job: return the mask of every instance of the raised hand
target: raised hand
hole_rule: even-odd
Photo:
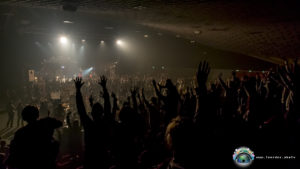
[[[138,87],[133,87],[135,88],[131,89],[131,94],[132,96],[136,96],[137,92],[139,89]]]
[[[100,85],[104,88],[106,88],[107,78],[103,75],[104,76],[100,76],[100,81],[97,83]]]
[[[198,67],[197,76],[197,81],[199,86],[203,86],[206,85],[207,79],[210,72],[210,67],[207,61],[201,61]]]
[[[74,80],[75,86],[77,90],[80,90],[81,88],[84,84],[84,82],[82,82],[82,78],[78,77],[77,76]]]

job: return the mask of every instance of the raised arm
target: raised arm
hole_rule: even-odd
[[[84,82],[82,82],[82,78],[77,77],[74,81],[76,89],[76,100],[77,110],[79,114],[81,121],[81,122],[85,128],[87,124],[88,125],[90,120],[91,120],[88,116],[86,112],[85,106],[83,100],[82,95],[80,89],[81,91],[81,88],[84,84]]]
[[[210,71],[210,67],[208,63],[209,62],[203,61],[205,62],[200,62],[197,73],[197,89],[196,87],[197,102],[195,118],[196,121],[199,120],[201,114],[206,113],[208,104],[207,89],[206,84]],[[202,113],[199,111],[203,111]]]
[[[114,119],[117,111],[118,109],[119,111],[118,103],[117,105],[117,100],[118,100],[115,94],[115,93],[114,94],[112,91],[111,96],[113,99],[112,115]]]
[[[148,108],[150,105],[148,101],[145,97],[144,90],[144,88],[142,88],[142,97],[143,101],[146,105]]]
[[[92,95],[90,95],[89,100],[90,107],[92,108],[94,103],[94,100]]]
[[[68,124],[69,128],[72,128],[70,116],[71,116],[72,112],[68,112],[66,118],[67,126]]]
[[[158,89],[157,85],[155,80],[153,80],[152,83],[155,90],[156,96],[157,94],[158,99],[162,100],[164,102],[167,100],[165,98]]]
[[[104,114],[106,115],[110,115],[111,113],[111,106],[109,94],[106,86],[107,82],[107,79],[104,75],[100,77],[100,80],[99,85],[102,86],[103,91],[104,105]]]
[[[226,91],[228,92],[228,88],[229,89],[225,82],[224,81],[221,76],[223,75],[221,73],[218,77],[219,80],[221,85],[225,90]]]
[[[136,96],[137,94],[138,89],[139,88],[135,87],[131,90],[131,98],[133,103],[133,107],[136,112],[138,111],[137,102]]]
[[[206,84],[208,77],[208,76],[210,72],[210,67],[208,63],[209,62],[203,61],[202,63],[201,61],[198,67],[197,76],[198,92],[201,92],[196,94],[205,95],[207,94],[207,89]]]

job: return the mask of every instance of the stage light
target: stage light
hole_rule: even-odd
[[[68,40],[65,36],[61,36],[63,37],[60,37],[60,43],[65,44],[69,41]]]
[[[91,67],[87,69],[82,71],[82,76],[85,76],[89,74],[93,69],[93,67]]]
[[[101,39],[100,44],[104,44],[104,41],[102,40]]]
[[[83,43],[87,40],[84,39],[82,39],[82,43]]]
[[[123,46],[121,45],[123,45],[123,41],[122,40],[118,40],[116,41],[117,45]]]

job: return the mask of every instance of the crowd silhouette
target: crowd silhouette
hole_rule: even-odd
[[[140,86],[132,86],[129,95],[117,96],[107,85],[109,79],[102,75],[98,84],[102,90],[98,93],[103,98],[100,103],[90,95],[88,105],[84,100],[82,89],[85,83],[79,76],[74,80],[76,95],[76,112],[65,112],[60,103],[50,116],[46,103],[41,103],[40,110],[35,106],[27,105],[22,111],[23,103],[17,106],[18,117],[22,117],[27,124],[16,132],[8,150],[1,149],[1,156],[2,168],[8,167],[12,169],[44,169],[67,168],[102,169],[176,169],[213,168],[227,167],[234,168],[232,156],[235,149],[242,146],[250,147],[258,155],[284,155],[297,157],[292,160],[256,160],[249,168],[299,168],[299,154],[300,150],[299,137],[300,104],[299,100],[300,70],[297,60],[290,64],[286,61],[283,65],[279,65],[276,69],[251,77],[246,76],[239,78],[233,70],[231,78],[226,83],[220,75],[218,80],[208,85],[208,77],[210,73],[210,64],[205,61],[200,62],[196,76],[196,85],[187,87],[179,91],[177,86],[169,78],[163,83],[158,83],[153,78],[152,85],[154,92],[152,96]],[[68,149],[66,154],[59,153],[59,144],[58,140],[65,141],[60,145],[67,145]],[[7,126],[12,125],[13,115],[9,112]],[[118,97],[127,98],[121,105]],[[80,144],[83,133],[83,150]],[[12,104],[8,104],[8,110],[12,110]],[[17,125],[24,126],[19,119]],[[43,114],[43,118],[39,118],[39,113]],[[58,129],[65,124],[64,129]]]

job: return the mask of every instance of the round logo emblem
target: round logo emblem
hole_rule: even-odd
[[[247,147],[241,147],[237,149],[235,149],[234,155],[233,153],[233,158],[234,162],[238,167],[245,168],[251,165],[253,161],[255,156],[253,152],[254,151],[252,151]]]

